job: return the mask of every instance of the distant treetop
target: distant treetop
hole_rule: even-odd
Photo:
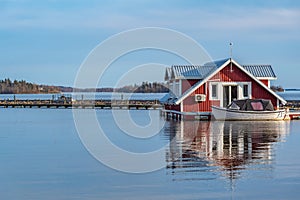
[[[60,88],[56,86],[40,85],[26,82],[25,80],[18,81],[16,80],[12,81],[8,78],[7,78],[3,80],[0,80],[0,93],[3,94],[25,94],[32,93],[30,94],[43,93],[58,93],[60,92]]]

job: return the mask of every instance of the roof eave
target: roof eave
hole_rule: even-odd
[[[192,77],[194,76],[189,77],[185,77],[182,76],[178,77],[176,78],[178,79],[180,79],[189,80],[193,79],[196,80],[194,79],[201,80],[202,78],[198,76],[199,77],[196,76]]]
[[[277,77],[256,77],[257,79],[262,80],[277,80]]]
[[[279,100],[284,104],[288,103],[282,98],[282,97],[278,95],[272,90],[264,84],[256,77],[249,72],[243,67],[236,62],[235,60],[231,59],[232,62],[237,66],[244,72],[247,74],[258,83],[268,91]],[[222,67],[224,67],[223,65]]]

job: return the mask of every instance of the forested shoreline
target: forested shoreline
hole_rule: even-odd
[[[107,87],[103,88],[86,88],[82,89],[70,87],[60,86],[54,86],[38,84],[27,82],[24,80],[15,80],[13,81],[8,78],[4,79],[5,80],[0,80],[0,94],[36,94],[51,93],[74,92],[113,92],[136,93],[167,93],[169,90],[165,83],[152,82],[144,82],[140,84],[136,84],[122,87],[118,88]]]
[[[28,94],[47,93],[58,93],[60,92],[60,88],[56,86],[42,85],[27,82],[24,80],[19,81],[17,80],[12,81],[8,78],[7,78],[3,80],[0,80],[0,93],[3,94]]]

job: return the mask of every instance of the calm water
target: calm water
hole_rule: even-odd
[[[180,199],[298,199],[300,192],[300,121],[282,122],[193,122],[189,121],[181,122],[164,121],[161,117],[158,123],[165,123],[164,127],[159,134],[149,139],[140,140],[134,139],[123,133],[113,121],[111,110],[97,110],[97,116],[100,123],[109,134],[109,138],[117,145],[130,151],[143,152],[156,149],[166,145],[164,153],[165,159],[165,167],[158,171],[142,174],[130,174],[121,172],[108,168],[92,157],[82,144],[76,131],[72,116],[72,110],[66,109],[0,109],[0,199],[49,199],[53,200],[68,199]],[[132,110],[130,114],[136,123],[142,126],[150,123],[149,112],[159,115],[158,111]],[[127,111],[119,110],[120,115]]]

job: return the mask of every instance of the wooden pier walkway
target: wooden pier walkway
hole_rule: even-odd
[[[157,100],[94,100],[96,101],[90,100],[75,100],[71,101],[66,99],[62,100],[19,100],[16,99],[12,100],[0,100],[0,108],[72,108],[85,109],[90,108],[95,109],[93,108],[106,109],[163,109],[163,105]],[[289,109],[289,115],[291,120],[300,119],[300,109]],[[183,118],[182,115],[184,113],[175,113],[166,111],[162,111],[163,113],[166,112],[167,116],[171,115],[171,118],[179,119]],[[210,114],[204,113],[203,115],[197,116],[200,119],[202,116],[203,120],[210,120]],[[189,117],[196,117],[194,116],[186,116]]]
[[[163,106],[156,100],[120,100],[94,100],[96,101],[90,100],[82,100],[70,101],[50,100],[4,100],[0,102],[0,108],[89,108],[112,109],[159,109]]]

